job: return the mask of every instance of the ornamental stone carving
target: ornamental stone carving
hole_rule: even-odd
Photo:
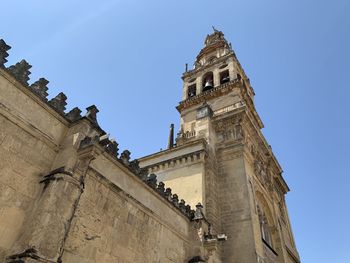
[[[129,166],[130,162],[130,155],[131,155],[130,151],[126,150],[124,150],[121,154],[120,159],[122,162],[123,163],[128,166]]]
[[[67,119],[73,122],[76,121],[81,118],[81,110],[77,107],[74,108],[69,112],[65,115]]]

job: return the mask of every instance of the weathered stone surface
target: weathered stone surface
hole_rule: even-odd
[[[130,151],[126,150],[124,150],[121,154],[120,159],[122,162],[124,164],[128,166],[129,166],[130,162],[130,155],[131,155]]]
[[[65,106],[67,105],[66,101],[67,99],[66,95],[62,92],[60,92],[57,96],[51,99],[48,103],[55,109],[59,112],[63,114],[66,108]]]
[[[82,117],[81,114],[81,110],[77,107],[74,108],[65,115],[67,119],[68,119],[73,122],[78,120]]]
[[[3,68],[5,63],[7,62],[7,59],[6,58],[10,55],[7,52],[7,51],[12,48],[8,45],[6,43],[3,39],[0,39],[0,68]]]
[[[42,99],[46,101],[47,101],[47,95],[48,97],[47,89],[48,91],[47,84],[50,82],[44,78],[40,78],[39,80],[33,83],[30,87],[30,89]]]
[[[213,262],[278,262],[299,262],[298,255],[292,238],[280,239],[284,232],[292,233],[289,223],[278,226],[277,221],[281,213],[286,218],[284,196],[289,190],[280,174],[282,170],[260,130],[263,126],[254,105],[254,92],[246,75],[229,44],[221,31],[214,29],[213,33],[207,36],[205,45],[196,58],[194,70],[186,70],[182,77],[184,81],[182,99],[177,108],[181,116],[181,125],[175,147],[168,147],[168,149],[139,159],[140,167],[145,168],[151,173],[156,173],[160,181],[164,182],[160,189],[167,187],[163,195],[181,210],[185,210],[183,202],[178,203],[177,196],[172,191],[178,194],[193,206],[199,202],[204,205],[197,206],[195,211],[187,210],[195,222],[208,221],[213,232],[223,231],[228,237],[227,241],[221,242],[220,249],[214,252],[211,258]],[[264,220],[258,220],[257,207],[264,211]],[[292,251],[293,261],[287,259],[291,257],[288,251]],[[223,241],[226,235],[221,235]]]
[[[254,93],[244,72],[222,32],[216,30],[207,37],[205,46],[197,57],[194,70],[186,71],[183,77],[184,85],[183,100],[178,107],[182,120],[179,140],[168,149],[137,160],[130,161],[130,152],[125,149],[118,159],[118,143],[111,139],[97,124],[97,108],[93,105],[87,108],[87,114],[82,118],[79,109],[75,108],[65,115],[66,97],[62,92],[47,103],[47,81],[41,78],[27,89],[9,80],[7,70],[3,68],[9,47],[0,40],[0,262],[83,262],[88,263],[113,262],[205,262],[212,263],[235,262],[299,262],[289,222],[284,196],[289,189],[281,175],[282,170],[260,131],[263,126],[253,104]],[[8,71],[23,84],[27,86],[30,65],[23,61],[11,67]],[[205,90],[205,82],[210,74],[212,88]],[[197,88],[194,96],[188,97],[188,87]],[[29,90],[35,92],[42,100],[35,98]],[[57,112],[49,108],[47,104],[54,108]],[[210,110],[202,111],[203,107]],[[190,208],[196,206],[195,211]]]
[[[95,124],[98,125],[97,118],[97,114],[99,111],[95,105],[92,105],[86,108],[87,112],[85,116],[87,118]]]
[[[21,60],[21,61],[9,67],[8,70],[16,79],[24,85],[28,86],[29,75],[32,73],[28,70],[32,67],[26,60]]]
[[[74,227],[66,242],[66,248],[67,250],[62,258],[63,262],[152,262],[185,262],[186,256],[186,245],[185,240],[171,231],[166,227],[160,223],[155,215],[134,204],[128,195],[122,191],[110,191],[105,184],[104,180],[97,177],[93,174],[90,174],[86,182],[86,195],[83,195],[75,218],[73,223]]]
[[[37,100],[24,89],[10,83],[0,74],[0,222],[0,262],[32,262],[127,262],[184,262],[190,255],[190,245],[192,235],[189,220],[156,192],[156,176],[148,176],[148,182],[152,189],[129,171],[126,167],[110,158],[97,158],[97,154],[117,156],[118,144],[104,135],[100,135],[101,131],[89,122],[83,121],[75,123],[72,127],[59,115],[48,111],[45,100]],[[62,95],[49,102],[62,111],[65,99]],[[80,111],[76,109],[65,115],[67,119],[75,120],[79,115]],[[125,163],[130,165],[130,152],[124,151],[123,156]],[[87,175],[87,166],[91,163],[86,160],[90,154],[94,162]],[[143,173],[135,161],[133,167]],[[55,126],[54,133],[50,132]],[[55,171],[49,172],[53,167]],[[98,170],[102,173],[93,172]]]

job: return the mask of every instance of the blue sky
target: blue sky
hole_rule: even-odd
[[[350,262],[348,252],[350,248],[349,173],[350,155],[349,92],[350,74],[350,2],[345,0],[319,1],[313,0],[217,1],[152,1],[120,1],[114,0],[86,1],[25,1],[14,0],[1,2],[0,37],[13,47],[10,51],[8,66],[24,58],[33,65],[31,78],[32,82],[41,77],[48,78],[50,98],[63,90],[68,97],[68,109],[78,106],[83,109],[92,104],[96,104],[100,110],[99,119],[101,126],[119,141],[121,150],[128,148],[134,158],[157,151],[166,146],[169,124],[173,122],[178,129],[179,116],[175,108],[181,98],[182,83],[180,78],[186,63],[192,64],[203,43],[205,36],[212,31],[212,25],[223,31],[226,37],[230,41],[256,92],[256,107],[265,125],[263,131],[284,169],[284,176],[292,190],[287,197],[296,242],[303,262],[332,263]]]

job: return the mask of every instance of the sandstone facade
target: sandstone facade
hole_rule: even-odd
[[[62,92],[48,102],[47,98],[47,80],[42,78],[32,84],[28,84],[31,66],[24,60],[10,67],[4,67],[10,47],[0,39],[0,262],[84,262],[88,263],[107,262],[153,262],[158,263],[181,262],[299,262],[289,221],[284,196],[289,190],[281,175],[282,170],[260,130],[263,126],[254,106],[254,93],[234,53],[221,32],[216,30],[206,38],[205,46],[197,57],[194,70],[184,72],[183,100],[177,107],[181,115],[181,129],[174,145],[172,132],[169,141],[169,149],[132,161],[128,150],[118,154],[118,144],[108,136],[98,123],[97,118],[98,109],[93,105],[87,108],[84,116],[77,107],[66,113],[66,97]]]

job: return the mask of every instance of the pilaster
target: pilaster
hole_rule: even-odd
[[[76,211],[80,198],[84,191],[84,183],[86,175],[90,162],[100,153],[96,147],[92,146],[81,149],[79,148],[81,136],[89,130],[87,123],[83,121],[79,124],[70,130],[62,143],[61,149],[53,163],[53,167],[61,166],[42,176],[39,182],[41,186],[41,190],[37,197],[30,214],[23,228],[23,232],[15,243],[11,250],[11,255],[7,257],[6,263],[31,262],[61,262],[61,257],[64,251],[64,244],[70,230],[72,220]]]

